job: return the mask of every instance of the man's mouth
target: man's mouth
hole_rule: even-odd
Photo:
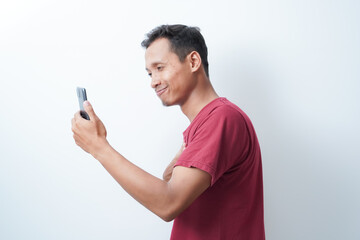
[[[162,88],[158,90],[156,90],[157,97],[158,96],[162,95],[165,91],[166,91],[167,87],[163,87],[165,88]]]

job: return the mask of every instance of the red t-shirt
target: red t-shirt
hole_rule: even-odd
[[[239,108],[225,98],[217,98],[202,109],[184,132],[185,149],[174,166],[194,167],[207,172],[211,175],[211,186],[186,209],[180,215],[175,218],[171,235],[171,240],[196,240],[200,239],[209,240],[241,240],[265,240],[263,205],[263,189],[262,168],[260,148],[254,128],[248,116]]]

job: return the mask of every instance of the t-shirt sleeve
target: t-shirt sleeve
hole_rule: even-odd
[[[241,114],[226,108],[212,111],[197,127],[194,133],[188,137],[188,141],[185,149],[179,158],[175,166],[193,167],[198,168],[209,173],[212,177],[211,184],[212,185],[228,170],[240,164],[246,155],[249,147],[249,136],[245,121]]]

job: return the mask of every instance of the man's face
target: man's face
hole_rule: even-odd
[[[195,86],[195,82],[192,78],[191,66],[188,57],[182,62],[180,62],[179,58],[170,48],[170,41],[164,38],[161,38],[156,40],[146,49],[145,56],[146,69],[152,80],[151,82],[151,86],[162,101],[165,106],[178,105],[182,105],[190,95]]]

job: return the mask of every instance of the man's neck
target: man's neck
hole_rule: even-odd
[[[191,123],[193,120],[200,111],[208,104],[212,101],[219,97],[215,91],[209,81],[208,83],[194,90],[190,95],[186,102],[184,103],[180,106],[182,111],[187,117],[190,121]]]

